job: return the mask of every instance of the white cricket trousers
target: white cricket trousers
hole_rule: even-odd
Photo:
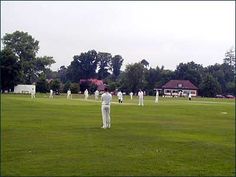
[[[102,113],[103,127],[104,128],[110,128],[111,127],[110,118],[110,105],[102,105],[101,109]]]
[[[142,105],[143,107],[143,98],[140,98],[139,96],[139,105]]]
[[[156,103],[158,103],[158,97],[156,97],[155,102]]]

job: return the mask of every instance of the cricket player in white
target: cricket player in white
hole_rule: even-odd
[[[138,93],[139,101],[139,105],[138,103],[139,107],[141,104],[143,106],[144,105],[143,102],[143,91],[140,89]]]
[[[101,95],[102,105],[101,109],[102,115],[103,126],[100,128],[107,129],[105,128],[110,128],[111,126],[110,111],[110,104],[112,99],[112,95],[109,93],[107,88],[104,89],[104,91],[106,92]]]
[[[31,95],[31,99],[35,98],[35,93],[34,88],[32,88]]]
[[[53,91],[54,90],[50,89],[50,93],[49,98],[53,98]]]
[[[88,91],[87,88],[84,92],[85,98],[86,101],[88,98]]]
[[[94,94],[95,94],[95,100],[98,100],[99,92],[97,89]]]
[[[122,103],[123,101],[123,95],[121,91],[120,90],[117,94],[118,99],[119,103]]]
[[[132,101],[133,93],[134,92],[130,92],[130,97]]]
[[[188,96],[189,100],[191,100],[191,93],[190,91]]]
[[[72,96],[70,88],[67,92],[67,99],[72,99]]]
[[[156,96],[155,103],[158,103],[158,99],[159,95],[158,89],[156,92]]]

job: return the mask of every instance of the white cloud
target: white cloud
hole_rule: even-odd
[[[198,1],[187,2],[187,1],[166,2],[162,1],[139,1],[121,2],[117,1],[101,2],[70,1],[46,2],[3,1],[1,4],[1,37],[6,33],[11,33],[17,30],[21,30],[29,33],[36,39],[40,41],[40,50],[39,55],[46,55],[53,56],[57,63],[53,65],[52,69],[56,69],[63,65],[69,65],[72,60],[73,55],[93,49],[100,51],[110,52],[112,55],[119,54],[125,58],[125,64],[139,61],[145,57],[153,67],[164,65],[167,68],[174,69],[177,64],[181,62],[194,61],[205,66],[216,63],[221,63],[226,50],[235,45],[235,2],[211,1],[210,2]]]

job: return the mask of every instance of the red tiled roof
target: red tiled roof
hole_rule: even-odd
[[[102,80],[94,79],[80,79],[80,84],[87,81],[91,82],[93,84],[98,85],[96,86],[103,85],[103,81]]]
[[[180,88],[185,89],[191,89],[195,90],[199,89],[188,80],[170,80],[170,81],[166,83],[166,84],[161,87],[163,88],[167,88],[178,89],[182,89]],[[182,88],[181,86],[182,83]]]
[[[104,90],[106,86],[105,84],[101,84],[103,85],[99,85],[97,88],[97,90],[101,91],[105,91]]]

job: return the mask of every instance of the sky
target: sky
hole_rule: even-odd
[[[179,63],[186,63],[192,61],[196,63],[201,64],[205,67],[217,63],[222,63],[226,51],[235,46],[235,1],[131,1],[1,1],[1,38],[7,33],[12,33],[17,30],[27,32],[35,39],[39,41],[39,51],[36,56],[52,56],[56,62],[50,68],[56,72],[62,65],[69,66],[74,56],[93,49],[99,52],[107,52],[113,55],[120,55],[125,59],[121,70],[124,70],[126,65],[135,63],[145,59],[149,62],[150,67],[163,66],[167,69],[174,70]]]

